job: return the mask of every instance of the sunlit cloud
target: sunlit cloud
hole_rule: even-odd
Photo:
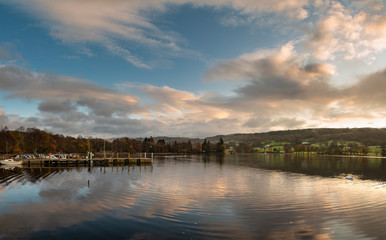
[[[337,1],[327,1],[322,5],[327,11],[320,13],[321,16],[315,24],[315,27],[308,36],[305,47],[312,52],[312,57],[319,60],[333,60],[341,56],[346,60],[357,59],[362,59],[371,63],[374,59],[375,54],[379,53],[386,49],[386,35],[384,30],[385,18],[383,13],[372,13],[372,9],[380,10],[384,7],[381,1],[357,1],[353,2],[364,7],[360,10],[350,9]]]
[[[138,44],[170,56],[185,56],[196,57],[201,54],[182,46],[182,39],[168,29],[164,29],[155,23],[152,15],[163,14],[168,11],[170,5],[177,6],[190,5],[194,7],[211,7],[215,9],[232,9],[242,15],[252,17],[262,12],[285,14],[288,18],[301,19],[307,18],[308,14],[305,8],[308,4],[307,0],[298,1],[292,0],[282,1],[278,0],[272,1],[245,1],[229,0],[201,1],[185,0],[181,1],[173,0],[128,1],[124,0],[104,1],[85,1],[35,0],[29,1],[22,0],[4,1],[33,15],[42,22],[43,26],[49,29],[52,37],[70,45],[75,44],[85,45],[79,49],[89,57],[95,54],[87,47],[87,43],[96,43],[104,47],[113,54],[121,57],[138,68],[150,69],[152,67],[147,59],[142,59],[130,50],[127,45],[119,44],[120,40],[128,40],[133,44]]]
[[[165,64],[171,66],[170,58],[200,56],[204,59],[206,70],[202,75],[204,79],[196,79],[203,89],[179,89],[172,83],[185,79],[170,79],[169,85],[163,84],[163,78],[152,75],[155,80],[133,84],[137,76],[120,75],[118,83],[102,79],[103,85],[94,83],[92,79],[82,79],[63,74],[48,74],[16,65],[24,58],[17,52],[13,43],[0,43],[0,93],[7,99],[27,100],[36,102],[36,116],[9,115],[9,108],[1,105],[0,124],[16,128],[20,126],[35,126],[73,135],[81,134],[107,136],[181,135],[199,137],[219,134],[326,126],[337,127],[349,122],[356,126],[382,126],[381,120],[385,114],[383,107],[386,102],[384,90],[385,70],[381,69],[355,76],[347,83],[340,79],[342,71],[351,72],[350,65],[354,60],[371,64],[377,60],[377,54],[384,53],[386,46],[386,23],[383,2],[378,0],[354,1],[294,1],[248,1],[226,0],[203,1],[181,0],[141,1],[137,0],[91,1],[7,0],[3,2],[32,15],[49,33],[52,38],[73,47],[75,52],[91,57],[98,57],[95,48],[101,48],[139,68],[134,70],[147,72],[155,66]],[[289,31],[296,29],[298,33],[294,39],[284,39],[266,47],[246,48],[226,59],[214,60],[217,56],[204,57],[194,50],[188,48],[190,40],[160,20],[172,11],[183,7],[224,13],[224,19],[213,19],[225,24],[224,28],[241,24],[255,25],[261,17],[277,24],[285,18],[293,25]],[[220,86],[207,91],[205,83]],[[78,60],[77,56],[66,54],[68,60]],[[224,83],[230,86],[224,92],[222,87]],[[341,62],[350,66],[342,70]]]

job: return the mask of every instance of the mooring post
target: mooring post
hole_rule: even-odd
[[[154,154],[152,152],[151,154],[151,160],[153,163],[153,158]]]

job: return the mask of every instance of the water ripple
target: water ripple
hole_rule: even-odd
[[[370,173],[368,166],[364,170],[336,169],[328,169],[328,166],[343,166],[336,163],[337,159],[332,160],[332,165],[325,162],[284,159],[285,156],[275,156],[268,160],[269,156],[238,155],[236,156],[225,156],[223,160],[213,157],[202,158],[193,156],[164,159],[150,167],[138,166],[119,166],[84,168],[48,168],[34,169],[28,168],[0,169],[0,224],[7,227],[6,233],[0,233],[0,238],[38,238],[48,236],[58,238],[62,236],[86,238],[114,238],[123,239],[140,237],[156,239],[164,238],[249,239],[344,239],[357,238],[382,239],[386,232],[383,227],[386,223],[386,186],[385,181],[380,181],[379,168]],[[354,177],[352,181],[345,179],[348,174]],[[20,222],[28,223],[20,227]],[[363,166],[356,159],[358,166]],[[325,172],[333,173],[327,176]]]

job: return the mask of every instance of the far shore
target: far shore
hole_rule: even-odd
[[[312,154],[306,153],[298,153],[294,152],[290,153],[279,153],[269,152],[265,153],[261,152],[256,152],[259,154],[285,154],[298,155],[302,155],[319,156],[325,156],[342,157],[359,158],[386,158],[386,156],[382,156],[368,155],[338,155],[322,154],[310,153]]]

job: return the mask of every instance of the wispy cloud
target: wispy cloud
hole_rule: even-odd
[[[159,135],[207,136],[212,134],[271,130],[287,128],[321,127],[326,126],[334,127],[345,126],[349,123],[358,124],[349,126],[386,126],[381,122],[386,114],[383,108],[386,101],[384,92],[386,73],[382,70],[362,75],[354,85],[337,87],[333,84],[339,68],[334,59],[350,60],[357,59],[373,60],[374,56],[386,49],[386,19],[383,13],[383,1],[371,0],[340,3],[336,1],[238,1],[234,0],[194,1],[180,1],[164,0],[160,1],[88,0],[82,1],[14,0],[17,4],[40,19],[51,32],[51,36],[72,45],[91,56],[92,52],[88,43],[100,44],[113,54],[123,58],[139,68],[150,69],[153,65],[148,59],[138,56],[131,44],[138,45],[168,56],[189,55],[194,56],[194,52],[182,46],[178,34],[162,28],[150,14],[166,14],[170,6],[210,7],[214,10],[232,9],[232,14],[250,19],[261,13],[279,15],[298,20],[307,25],[304,37],[275,48],[248,52],[237,57],[216,62],[204,75],[213,84],[220,84],[224,81],[232,81],[233,87],[230,95],[202,90],[200,94],[167,86],[156,86],[148,84],[121,83],[114,88],[105,87],[86,80],[68,76],[44,74],[13,66],[6,62],[0,68],[0,91],[8,98],[38,100],[38,115],[27,118],[10,115],[0,109],[0,123],[12,127],[23,126],[38,126],[73,135],[134,136]],[[12,46],[0,45],[0,59],[13,59]],[[135,91],[138,95],[126,93]],[[317,7],[320,11],[315,13]]]
[[[239,14],[252,17],[261,12],[276,13],[284,14],[288,17],[298,19],[306,18],[308,14],[304,7],[308,5],[308,1],[289,0],[285,1],[278,0],[272,1],[249,1],[227,0],[204,1],[182,0],[184,1],[170,0],[127,1],[123,0],[105,1],[99,0],[93,1],[87,0],[83,1],[69,0],[65,1],[57,0],[5,0],[5,1],[32,14],[41,21],[43,25],[49,29],[52,37],[70,45],[85,45],[81,49],[88,49],[85,53],[89,56],[95,55],[87,47],[87,43],[98,43],[112,53],[123,58],[137,67],[147,69],[151,68],[148,60],[142,59],[130,50],[127,44],[119,44],[123,40],[130,45],[134,44],[144,46],[152,50],[160,51],[164,55],[197,57],[199,54],[182,46],[178,35],[156,24],[156,20],[152,15],[161,14],[168,11],[169,6],[174,5],[180,6],[189,4],[194,7],[211,7],[215,9],[227,8],[236,10]]]

